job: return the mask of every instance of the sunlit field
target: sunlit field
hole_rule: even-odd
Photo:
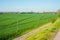
[[[37,32],[37,33],[34,34],[25,39],[26,40],[55,40],[53,39],[57,32],[60,28],[60,18],[58,18],[55,22],[55,23],[50,24],[48,27],[42,30]]]
[[[10,13],[12,14],[4,13],[6,14],[0,14],[0,40],[10,40],[19,36],[23,36],[22,35],[27,33],[45,24],[51,22],[56,18],[57,18],[57,14],[55,13],[28,13],[30,14],[26,13],[25,14],[23,13],[14,13],[16,14],[12,13],[14,14]],[[32,36],[34,36],[33,34]],[[48,29],[48,28],[47,27],[47,29]],[[30,39],[29,38],[29,40],[30,40]]]

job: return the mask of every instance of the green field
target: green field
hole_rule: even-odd
[[[0,40],[10,40],[14,38],[22,35],[28,33],[26,32],[32,31],[32,30],[37,28],[49,22],[52,22],[53,19],[57,18],[57,14],[51,13],[52,14],[48,13],[44,13],[34,14],[14,14],[10,13],[12,14],[0,14]]]
[[[60,29],[60,18],[59,18],[55,21],[56,22],[51,24],[51,25],[44,29],[40,31],[39,31],[36,33],[32,35],[25,39],[26,40],[53,40],[54,36],[55,36],[57,31]]]

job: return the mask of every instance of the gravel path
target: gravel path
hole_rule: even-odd
[[[59,30],[56,35],[54,39],[55,40],[60,40],[60,30]]]
[[[46,24],[30,32],[19,37],[12,40],[23,40],[33,34],[49,26],[51,23],[47,23],[49,24]]]

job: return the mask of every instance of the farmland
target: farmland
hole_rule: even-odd
[[[33,30],[47,23],[52,22],[53,19],[57,18],[57,14],[51,13],[41,13],[37,14],[39,13],[32,14],[34,13],[30,14],[23,14],[25,13],[21,14],[11,14],[13,13],[9,14],[8,13],[6,14],[0,14],[0,40],[10,40],[16,37],[21,36],[24,34],[28,33],[28,32]],[[34,35],[33,34],[33,36],[34,36]],[[29,38],[29,40],[30,40],[30,39]]]
[[[54,35],[56,35],[56,33],[60,28],[60,18],[58,18],[55,23],[50,24],[48,27],[40,31],[39,31],[36,33],[32,35],[25,39],[28,40],[54,40],[53,37],[54,39]],[[59,38],[58,37],[58,39],[59,39]]]

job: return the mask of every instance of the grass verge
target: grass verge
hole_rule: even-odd
[[[59,28],[60,30],[60,18],[59,18],[55,21],[56,22],[51,24],[51,25],[44,29],[32,35],[25,39],[26,40],[53,40],[53,38],[58,30]]]

